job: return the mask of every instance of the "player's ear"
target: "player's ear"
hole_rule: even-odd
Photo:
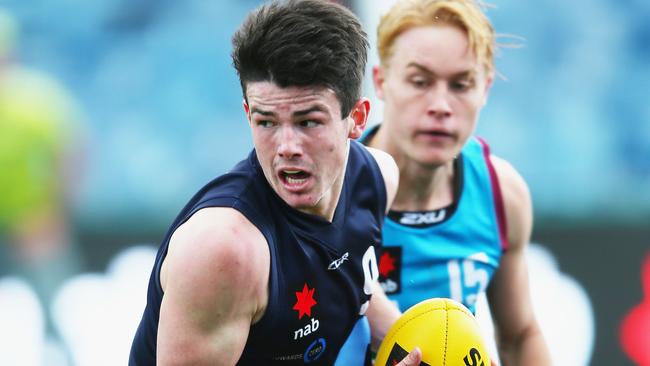
[[[491,89],[493,83],[494,77],[494,71],[489,71],[486,77],[486,82],[484,87],[483,94],[482,107],[483,105],[484,107],[488,100],[489,93]]]
[[[354,139],[360,138],[366,126],[366,125],[369,114],[370,108],[370,101],[366,98],[362,98],[357,101],[353,107],[350,113],[349,119],[351,120],[349,132],[348,137]]]
[[[373,67],[372,71],[374,90],[375,88],[375,93],[380,100],[384,100],[384,95],[383,91],[385,78],[385,73],[386,71],[384,67],[380,65]]]

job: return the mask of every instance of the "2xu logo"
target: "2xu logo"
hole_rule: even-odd
[[[468,355],[463,358],[464,364],[467,366],[485,366],[485,365],[482,359],[479,351],[475,348],[471,348]]]

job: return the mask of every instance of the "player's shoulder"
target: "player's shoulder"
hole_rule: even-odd
[[[197,314],[201,313],[211,319],[215,306],[234,307],[250,315],[252,321],[259,319],[263,313],[266,302],[270,263],[270,255],[264,237],[254,225],[235,209],[226,207],[210,207],[199,210],[177,229],[171,237],[167,254],[162,265],[160,275],[161,285],[170,303],[183,303],[196,309]]]
[[[390,207],[398,188],[399,178],[399,169],[393,157],[389,154],[381,150],[372,147],[364,146],[364,147],[373,157],[377,163],[384,179],[387,193],[387,197],[388,207]]]
[[[379,166],[383,169],[385,168],[391,170],[398,172],[398,168],[393,157],[389,154],[379,149],[367,146],[362,146],[371,154]]]
[[[258,228],[236,209],[225,207],[207,207],[196,212],[184,223],[177,228],[170,239],[168,258],[172,257],[183,267],[191,266],[201,268],[209,279],[210,275],[225,277],[231,276],[236,278],[243,274],[253,273],[263,265],[269,262],[269,255],[268,246],[265,238]]]
[[[498,177],[501,190],[505,201],[514,201],[516,202],[530,200],[530,194],[528,186],[524,178],[510,162],[504,159],[494,155],[490,155],[490,159],[493,166]]]
[[[526,244],[529,239],[532,228],[532,204],[531,195],[527,183],[521,175],[509,161],[490,154],[490,159],[497,175],[505,211],[507,226],[507,233],[510,248],[517,248]]]

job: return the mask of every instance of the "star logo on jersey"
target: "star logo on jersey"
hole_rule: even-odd
[[[313,296],[314,296],[315,288],[310,289],[306,283],[305,283],[302,291],[295,292],[297,300],[296,304],[292,308],[298,312],[300,320],[305,314],[311,317],[311,308],[317,303]]]
[[[386,277],[393,271],[395,270],[395,258],[391,257],[390,253],[386,252],[385,252],[381,255],[379,263],[379,272],[381,276]]]
[[[380,249],[382,254],[379,257],[379,277],[378,279],[379,283],[386,294],[396,294],[401,292],[401,277],[402,255],[402,246],[384,246]]]

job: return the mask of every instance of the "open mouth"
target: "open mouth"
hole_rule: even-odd
[[[280,177],[285,184],[291,186],[300,186],[304,184],[308,179],[311,175],[305,171],[299,170],[282,170],[280,173]]]

